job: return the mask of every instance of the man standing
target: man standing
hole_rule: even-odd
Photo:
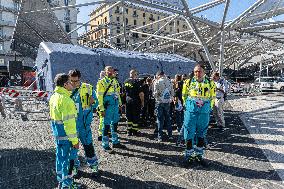
[[[186,109],[184,119],[184,137],[186,146],[185,155],[185,162],[190,164],[195,160],[206,167],[207,163],[203,158],[204,153],[205,139],[208,127],[211,108],[213,104],[216,94],[214,81],[210,81],[205,75],[203,65],[197,64],[194,69],[194,77],[191,79],[187,79],[184,83],[182,93]],[[193,147],[196,141],[196,148]],[[197,141],[194,140],[197,139]]]
[[[98,141],[102,141],[102,131],[104,119],[104,117],[102,117],[99,113],[99,119],[98,134]],[[100,76],[99,80],[103,79],[105,76],[105,71],[104,70],[100,72]]]
[[[99,106],[100,116],[104,117],[104,122],[102,132],[102,146],[105,151],[111,152],[112,149],[109,146],[109,142],[108,133],[110,129],[111,131],[113,148],[125,148],[125,146],[121,144],[118,138],[117,130],[119,118],[119,108],[121,107],[120,88],[118,81],[114,78],[114,71],[113,67],[109,66],[108,66],[106,67],[105,68],[105,72],[106,76],[102,79],[98,81],[97,86],[97,91]]]
[[[157,79],[154,83],[154,88],[153,93],[155,100],[156,98],[156,103],[157,123],[158,137],[158,141],[161,142],[163,137],[163,127],[166,126],[168,134],[168,139],[171,140],[173,139],[172,134],[171,116],[170,114],[171,102],[173,98],[174,93],[172,84],[170,80],[166,77],[163,71],[158,71],[156,75]]]
[[[54,93],[51,97],[49,102],[50,110],[51,125],[56,145],[56,167],[57,179],[59,183],[59,188],[77,188],[76,184],[73,181],[71,173],[69,172],[70,164],[70,154],[72,149],[78,149],[79,145],[76,130],[76,119],[77,113],[75,105],[73,101],[70,97],[73,87],[70,82],[68,74],[58,74],[55,78],[54,82],[56,86]]]
[[[128,123],[128,134],[129,136],[134,135],[139,135],[139,122],[141,110],[144,106],[144,95],[142,85],[143,84],[138,78],[138,72],[135,70],[131,70],[130,73],[130,78],[127,79],[124,83],[124,89],[126,93],[126,115]]]
[[[213,113],[214,117],[217,122],[217,125],[220,129],[222,132],[225,126],[224,111],[223,112],[224,101],[224,97],[227,92],[228,88],[226,81],[224,78],[220,78],[220,76],[218,72],[213,72],[212,77],[213,81],[215,82],[216,88],[216,97],[215,102],[213,108]]]
[[[76,70],[70,70],[68,74],[71,82],[74,88],[73,93],[72,91],[71,97],[75,103],[77,108],[77,120],[76,124],[79,138],[84,148],[86,159],[87,157],[87,163],[91,169],[93,173],[98,173],[98,159],[95,152],[93,142],[91,129],[91,125],[93,117],[93,111],[97,106],[98,102],[95,91],[92,85],[86,83],[80,82],[81,75],[80,71],[75,69]],[[73,157],[74,163],[74,174],[77,174],[77,171],[80,165],[80,161],[79,160],[76,151],[75,153],[75,157]]]

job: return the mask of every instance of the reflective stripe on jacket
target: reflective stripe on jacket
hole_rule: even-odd
[[[185,102],[188,97],[199,98],[205,100],[211,100],[216,97],[216,86],[214,82],[205,77],[204,78],[202,82],[198,82],[194,76],[191,80],[189,79],[185,80],[184,84],[183,85],[182,93],[183,101]]]
[[[80,88],[79,91],[81,102],[83,110],[91,107],[90,100],[91,97],[93,93],[93,86],[89,84],[85,83],[82,83]]]
[[[102,79],[98,81],[97,86],[97,94],[99,106],[97,107],[101,110],[99,111],[105,111],[104,105],[104,98],[103,96],[109,85],[111,84],[111,85],[106,94],[106,96],[115,96],[119,101],[119,105],[121,105],[120,91],[120,87],[118,81],[114,78],[112,78],[112,79],[106,76]]]
[[[54,93],[51,97],[49,102],[50,110],[51,125],[52,125],[54,135],[56,140],[69,140],[73,145],[78,143],[78,140],[76,128],[76,122],[77,112],[74,101],[70,98],[71,93],[64,88],[62,87],[56,87],[54,91]]]

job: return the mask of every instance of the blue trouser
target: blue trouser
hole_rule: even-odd
[[[109,146],[109,142],[108,133],[110,129],[112,137],[112,142],[113,144],[117,144],[120,143],[118,138],[117,129],[119,118],[119,102],[115,95],[108,95],[110,96],[105,96],[104,100],[105,108],[105,114],[103,127],[102,132],[102,144],[103,148],[108,148]]]
[[[82,145],[83,145],[85,153],[85,155],[87,159],[87,164],[90,166],[97,164],[97,157],[94,149],[92,135],[91,129],[91,125],[93,117],[93,113],[92,110],[85,110],[84,109],[83,114],[78,114],[83,116],[77,118],[76,125],[78,136]],[[71,155],[71,159],[75,161],[74,164],[75,167],[79,167],[80,166],[80,162],[78,158],[78,151],[77,149],[73,149]]]
[[[170,108],[170,103],[160,103],[156,104],[156,106],[157,122],[158,138],[161,139],[162,139],[164,125],[167,129],[168,135],[170,137],[172,137],[172,127],[171,123]]]
[[[180,111],[175,110],[175,114],[176,120],[177,130],[180,132],[181,129],[183,124],[183,111],[184,110]]]
[[[203,157],[204,151],[204,146],[199,145],[199,141],[204,143],[208,127],[209,122],[210,110],[211,110],[210,106],[210,102],[209,100],[205,101],[203,101],[203,105],[199,106],[196,102],[196,100],[188,98],[186,102],[186,109],[184,117],[184,138],[186,142],[190,141],[193,146],[195,137],[197,138],[197,146],[194,150],[192,149],[187,149],[186,152],[186,156],[191,156],[194,152],[198,155],[202,155]]]
[[[71,175],[68,175],[69,171],[70,161],[70,155],[72,147],[72,146],[70,142],[65,142],[67,143],[60,144],[56,144],[56,170],[57,178],[58,182],[62,184],[62,187],[67,186],[69,186],[73,183]]]

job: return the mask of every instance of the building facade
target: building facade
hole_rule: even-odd
[[[68,8],[64,9],[56,10],[54,12],[64,30],[68,33],[73,30],[77,28],[77,19],[78,9],[76,8]],[[76,4],[76,0],[47,0],[49,3],[51,7],[59,7],[71,5],[75,5]],[[78,35],[77,31],[72,33],[71,34],[71,40],[73,44],[77,44],[77,39]]]
[[[23,62],[23,66],[31,67],[34,65],[34,61],[28,57],[24,57],[17,53],[12,50],[11,47],[13,33],[15,29],[16,21],[17,17],[17,13],[20,7],[20,0],[0,0],[0,73],[7,73],[7,66],[9,61],[13,61],[15,60]],[[77,26],[77,16],[78,10],[75,8],[70,8],[66,9],[55,10],[55,14],[63,27],[67,33],[76,28]],[[47,0],[51,7],[72,5],[76,3],[76,0]],[[71,34],[72,43],[77,43],[77,32]]]
[[[173,35],[188,30],[188,27],[185,21],[180,19],[175,19],[170,23],[163,27],[169,19],[158,23],[150,24],[169,16],[171,16],[165,12],[162,12],[144,7],[125,3],[124,7],[120,5],[109,10],[107,10],[110,5],[102,5],[94,10],[90,15],[91,23],[90,21],[91,26],[86,38],[79,41],[80,44],[86,45],[92,47],[102,46],[103,47],[107,47],[108,43],[112,44],[121,49],[134,50],[142,50],[150,47],[157,44],[159,42],[156,40],[150,40],[145,43],[139,44],[150,36],[136,33],[129,33],[130,30],[138,27],[145,26],[141,31],[148,33],[153,33],[160,29],[160,34],[167,35]],[[124,25],[127,34],[124,36]]]

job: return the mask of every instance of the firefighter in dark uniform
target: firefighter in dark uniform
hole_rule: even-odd
[[[141,110],[144,106],[144,95],[142,86],[143,82],[138,79],[138,72],[135,70],[131,70],[130,73],[130,78],[127,79],[124,83],[124,88],[126,95],[126,115],[128,122],[128,134],[129,136],[134,135],[139,135],[139,122]]]

